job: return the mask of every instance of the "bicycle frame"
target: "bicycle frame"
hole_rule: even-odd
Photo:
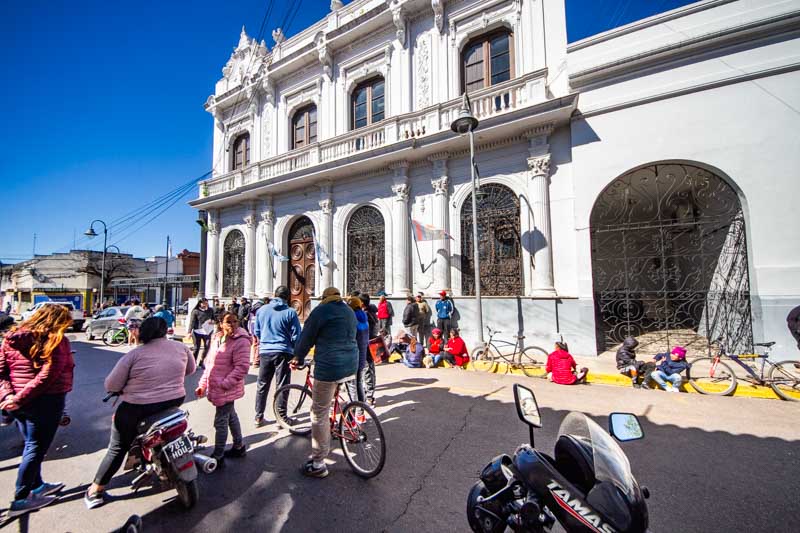
[[[714,363],[712,366],[711,376],[713,377],[716,367],[716,363],[720,360],[723,355],[729,359],[735,362],[746,371],[751,379],[761,385],[767,384],[768,380],[765,376],[764,371],[767,365],[774,366],[774,363],[768,360],[769,351],[763,354],[754,354],[743,357],[742,356],[729,353],[721,346],[719,352],[714,358]],[[742,359],[761,359],[760,369],[754,364],[749,364]],[[755,373],[758,368],[759,372]]]
[[[333,407],[330,412],[330,419],[331,433],[332,437],[341,438],[346,438],[350,440],[357,440],[359,436],[355,435],[346,436],[348,435],[339,434],[337,420],[341,417],[342,410],[341,405],[346,404],[340,393],[341,384],[337,384],[336,390],[334,396]],[[309,364],[306,374],[305,387],[306,387],[313,392],[313,382],[310,376],[311,368]],[[351,426],[350,421],[345,421],[348,430],[352,431],[355,428]],[[301,403],[303,400],[301,396]]]

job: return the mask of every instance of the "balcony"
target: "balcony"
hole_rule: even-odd
[[[450,124],[456,117],[462,100],[458,97],[447,102],[402,115],[390,117],[380,122],[273,157],[232,172],[200,182],[200,196],[191,205],[205,204],[220,196],[243,187],[257,183],[268,185],[279,182],[283,177],[304,169],[314,172],[314,168],[339,161],[344,163],[353,156],[372,153],[381,153],[395,144],[450,131]],[[545,89],[546,68],[472,93],[470,97],[474,114],[481,121],[546,102]]]

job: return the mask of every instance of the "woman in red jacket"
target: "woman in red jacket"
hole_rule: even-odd
[[[448,354],[444,357],[455,366],[462,368],[464,367],[469,363],[470,359],[464,340],[460,337],[458,329],[452,328],[450,331],[450,337],[446,345],[445,352]]]
[[[546,365],[546,372],[550,374],[550,379],[555,383],[567,385],[585,382],[588,372],[588,368],[582,368],[580,372],[575,372],[577,366],[575,360],[568,351],[568,346],[564,341],[555,343],[555,349],[548,357]]]
[[[41,465],[54,438],[64,409],[66,394],[72,390],[74,362],[69,341],[63,336],[66,329],[72,326],[72,318],[66,307],[54,304],[44,306],[7,336],[0,349],[0,408],[11,413],[25,441],[21,462],[19,466],[14,499],[9,514],[19,514],[43,507],[58,499],[54,495],[65,486],[61,483],[45,483],[41,476]]]

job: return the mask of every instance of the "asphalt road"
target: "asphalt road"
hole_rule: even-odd
[[[495,454],[511,452],[528,438],[527,428],[517,419],[512,403],[512,384],[521,380],[535,388],[545,427],[536,433],[536,444],[550,454],[562,419],[571,409],[586,412],[602,424],[611,411],[631,411],[640,416],[647,438],[623,445],[638,481],[651,490],[649,505],[652,531],[694,532],[739,531],[800,531],[797,501],[800,493],[800,404],[747,398],[717,398],[597,385],[566,387],[524,377],[491,375],[454,369],[412,370],[397,364],[378,367],[378,408],[388,441],[387,466],[377,478],[366,481],[353,475],[337,448],[332,456],[331,475],[323,480],[306,479],[298,472],[311,447],[308,439],[290,436],[271,424],[258,430],[252,426],[255,374],[248,375],[247,396],[236,404],[250,450],[244,460],[227,462],[223,471],[200,477],[201,502],[187,513],[174,498],[174,491],[143,490],[134,495],[127,487],[132,476],[118,473],[110,488],[117,501],[94,511],[86,511],[81,498],[101,459],[107,444],[112,407],[102,403],[103,379],[122,353],[95,343],[73,342],[77,361],[75,389],[67,401],[73,424],[60,431],[43,467],[44,479],[68,484],[61,502],[5,526],[4,531],[79,532],[112,531],[134,513],[143,516],[146,532],[166,531],[468,531],[464,508],[467,494],[479,471]],[[22,440],[13,427],[0,428],[0,485],[11,499]],[[187,394],[191,425],[198,433],[212,434],[213,406]],[[194,390],[198,374],[187,380],[187,392]]]

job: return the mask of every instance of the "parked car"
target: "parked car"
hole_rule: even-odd
[[[100,339],[105,332],[113,327],[119,327],[125,324],[125,315],[130,307],[117,306],[104,309],[100,312],[96,316],[88,325],[86,329],[86,336],[88,340],[92,340],[97,337]]]
[[[75,308],[73,304],[70,302],[44,301],[46,302],[39,302],[27,311],[23,312],[21,316],[23,321],[27,320],[29,318],[37,311],[45,305],[60,305],[69,309],[73,319],[73,331],[78,332],[82,331],[85,320],[85,315],[83,311]]]

